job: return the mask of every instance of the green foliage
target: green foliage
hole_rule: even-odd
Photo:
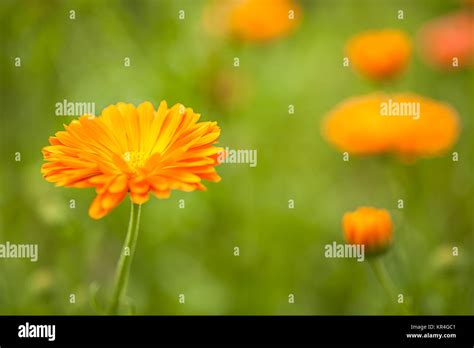
[[[253,169],[244,164],[224,164],[217,170],[223,179],[219,184],[207,183],[207,192],[174,192],[169,200],[152,199],[143,207],[140,232],[127,294],[136,314],[394,314],[402,312],[387,300],[368,264],[324,257],[324,244],[342,242],[341,221],[343,213],[364,204],[389,209],[395,222],[395,243],[383,259],[398,291],[404,295],[416,314],[473,314],[473,148],[473,70],[450,73],[437,72],[424,65],[415,54],[408,70],[390,89],[398,91],[410,91],[452,104],[460,114],[463,130],[454,149],[461,156],[458,162],[451,161],[451,154],[406,164],[393,157],[351,157],[349,163],[321,137],[320,123],[326,112],[346,97],[368,93],[376,87],[342,65],[344,43],[351,34],[370,28],[393,27],[407,31],[413,38],[423,22],[457,8],[457,1],[304,1],[302,25],[290,36],[262,44],[245,44],[211,36],[202,28],[203,1],[145,1],[75,0],[71,1],[2,1],[1,131],[0,196],[0,242],[39,244],[39,261],[0,259],[0,314],[100,314],[110,294],[116,264],[127,228],[129,205],[128,199],[99,222],[88,218],[87,210],[95,190],[58,188],[41,178],[42,146],[72,118],[55,116],[55,103],[66,100],[95,102],[97,114],[107,105],[122,101],[136,104],[149,99],[156,107],[163,98],[170,104],[180,102],[202,114],[202,120],[217,120],[222,127],[221,146],[258,150],[258,165]],[[396,11],[403,7],[407,19],[397,20]],[[178,10],[186,10],[186,20],[178,20]],[[233,57],[240,57],[240,68],[233,68]],[[14,57],[21,57],[22,67],[14,67]],[[178,294],[186,295],[186,304],[179,304]],[[69,209],[69,199],[76,199],[76,209]],[[404,199],[404,209],[397,209],[397,199]],[[288,304],[288,294],[295,294],[295,304]],[[76,10],[76,20],[69,19],[69,10]],[[288,209],[288,199],[295,200],[295,209]],[[459,257],[452,256],[452,247],[459,247]],[[130,57],[131,67],[124,67],[124,57]],[[288,115],[289,104],[295,105],[295,114]],[[178,209],[179,200],[185,199],[186,208]],[[14,161],[15,152],[21,152],[21,162]],[[76,304],[69,303],[69,295],[75,294]],[[240,248],[240,256],[233,256],[236,245]]]

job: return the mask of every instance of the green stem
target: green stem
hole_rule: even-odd
[[[375,257],[369,261],[370,264],[374,272],[377,279],[384,289],[386,293],[389,298],[391,303],[397,299],[397,296],[394,285],[384,265],[379,257]],[[405,314],[410,315],[410,310],[404,305],[402,305],[402,309]]]
[[[116,269],[116,273],[115,284],[113,292],[112,299],[109,310],[109,314],[114,315],[118,314],[119,307],[122,299],[125,293],[133,257],[138,235],[141,205],[132,203],[131,204],[131,211],[128,229],[126,237]]]
[[[384,289],[386,293],[390,300],[390,301],[394,301],[396,298],[394,287],[392,282],[383,264],[379,258],[375,256],[375,258],[369,261],[370,264],[374,272],[377,279]]]

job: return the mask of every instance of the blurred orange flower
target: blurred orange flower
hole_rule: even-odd
[[[95,186],[97,195],[89,209],[89,215],[96,219],[102,218],[121,202],[129,192],[133,203],[140,204],[148,201],[150,191],[160,198],[168,198],[172,189],[189,191],[206,189],[200,182],[204,179],[216,182],[220,180],[214,167],[217,163],[218,152],[223,149],[213,146],[217,141],[221,131],[216,122],[198,122],[200,115],[178,103],[169,109],[167,103],[163,100],[156,112],[151,102],[145,102],[136,107],[131,104],[120,103],[106,107],[99,118],[85,115],[71,122],[69,126],[64,125],[66,131],[59,131],[54,136],[49,138],[50,145],[43,148],[44,159],[49,163],[43,164],[41,171],[45,179],[59,186],[82,188]]]
[[[265,41],[286,35],[293,30],[300,21],[301,8],[296,2],[290,0],[222,0],[220,1],[215,1],[206,8],[204,15],[204,23],[208,30],[213,33],[233,36],[245,41]]]
[[[357,71],[366,77],[377,80],[381,80],[393,78],[404,70],[408,64],[411,54],[411,43],[409,38],[404,32],[397,30],[387,29],[385,30],[364,32],[356,35],[349,40],[346,46],[346,53],[349,58],[351,66]]]
[[[387,95],[379,93],[365,96],[351,98],[336,106],[327,116],[323,124],[323,133],[327,140],[341,150],[358,154],[394,153],[408,159],[417,156],[428,156],[437,155],[450,148],[457,139],[459,131],[458,117],[456,111],[449,105],[426,98],[412,94]]]
[[[347,243],[364,245],[367,252],[377,252],[382,251],[388,247],[392,240],[392,229],[393,231],[392,221],[389,212],[384,209],[378,209],[370,207],[359,207],[358,209],[352,212],[348,212],[344,214],[342,223],[344,236]]]
[[[474,14],[464,11],[459,12],[438,18],[429,22],[423,26],[419,33],[420,48],[423,58],[430,64],[436,67],[445,68],[453,68],[453,66],[465,67],[473,64],[474,60]]]

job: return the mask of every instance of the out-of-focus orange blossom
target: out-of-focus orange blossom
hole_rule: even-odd
[[[291,32],[299,23],[301,18],[301,9],[298,3],[292,0],[222,0],[213,2],[205,9],[204,16],[204,24],[209,32],[219,35],[231,36],[244,41],[261,42],[284,36]]]
[[[377,93],[364,96],[354,97],[344,101],[330,111],[323,123],[323,134],[328,141],[342,151],[357,154],[368,154],[391,153],[397,154],[404,158],[439,155],[450,148],[456,142],[460,128],[457,113],[450,105],[413,94],[388,95],[381,93]],[[410,111],[419,113],[401,115],[402,111]],[[385,110],[389,114],[384,114]]]
[[[353,36],[348,42],[346,46],[346,53],[350,60],[350,64],[356,71],[369,78],[376,80],[381,80],[390,79],[400,74],[408,65],[412,53],[411,42],[407,34],[398,30],[387,29],[383,30],[376,30],[364,32]]]
[[[420,44],[420,49],[422,56],[430,65],[441,68],[447,69],[471,66],[474,62],[474,14],[467,11],[459,11],[459,12],[441,17],[433,20],[424,25],[420,31],[418,37]]]

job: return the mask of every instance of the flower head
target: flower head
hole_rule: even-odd
[[[421,52],[428,63],[436,67],[443,68],[453,68],[453,66],[465,67],[474,64],[474,15],[466,11],[461,11],[450,15],[438,18],[427,23],[420,31],[419,36]]]
[[[459,131],[459,125],[456,111],[449,105],[412,94],[388,95],[381,93],[352,98],[344,101],[330,112],[323,123],[323,132],[327,140],[341,150],[356,154],[394,153],[402,157],[431,156],[440,154],[450,148],[457,139]]]
[[[89,215],[96,219],[103,217],[122,201],[129,192],[133,203],[141,204],[147,201],[151,191],[159,198],[168,198],[172,189],[187,191],[204,190],[203,179],[215,182],[221,180],[215,170],[218,154],[222,149],[211,145],[216,143],[220,134],[220,129],[216,122],[198,122],[200,115],[178,103],[169,109],[167,103],[162,100],[156,112],[151,102],[145,102],[136,107],[131,104],[120,103],[106,107],[99,118],[85,115],[73,121],[61,131],[49,138],[50,145],[43,148],[44,160],[48,162],[42,165],[41,171],[45,179],[59,186],[82,188],[87,187],[95,187],[97,195],[89,208]]]
[[[388,79],[394,77],[404,70],[408,64],[411,54],[411,42],[407,35],[401,31],[388,29],[379,31],[370,31],[358,34],[351,38],[346,46],[346,52],[350,60],[351,66],[363,75],[371,79],[380,80]]]
[[[208,7],[205,16],[205,24],[211,32],[233,36],[244,41],[265,41],[282,36],[293,30],[300,20],[300,8],[298,4],[291,0],[240,0],[222,1],[221,0],[213,3]]]
[[[344,214],[342,223],[344,236],[347,243],[364,245],[365,249],[369,252],[379,252],[385,250],[390,244],[392,240],[392,229],[393,231],[392,221],[389,212],[384,209],[378,209],[370,207],[361,207],[352,212],[348,212]]]

